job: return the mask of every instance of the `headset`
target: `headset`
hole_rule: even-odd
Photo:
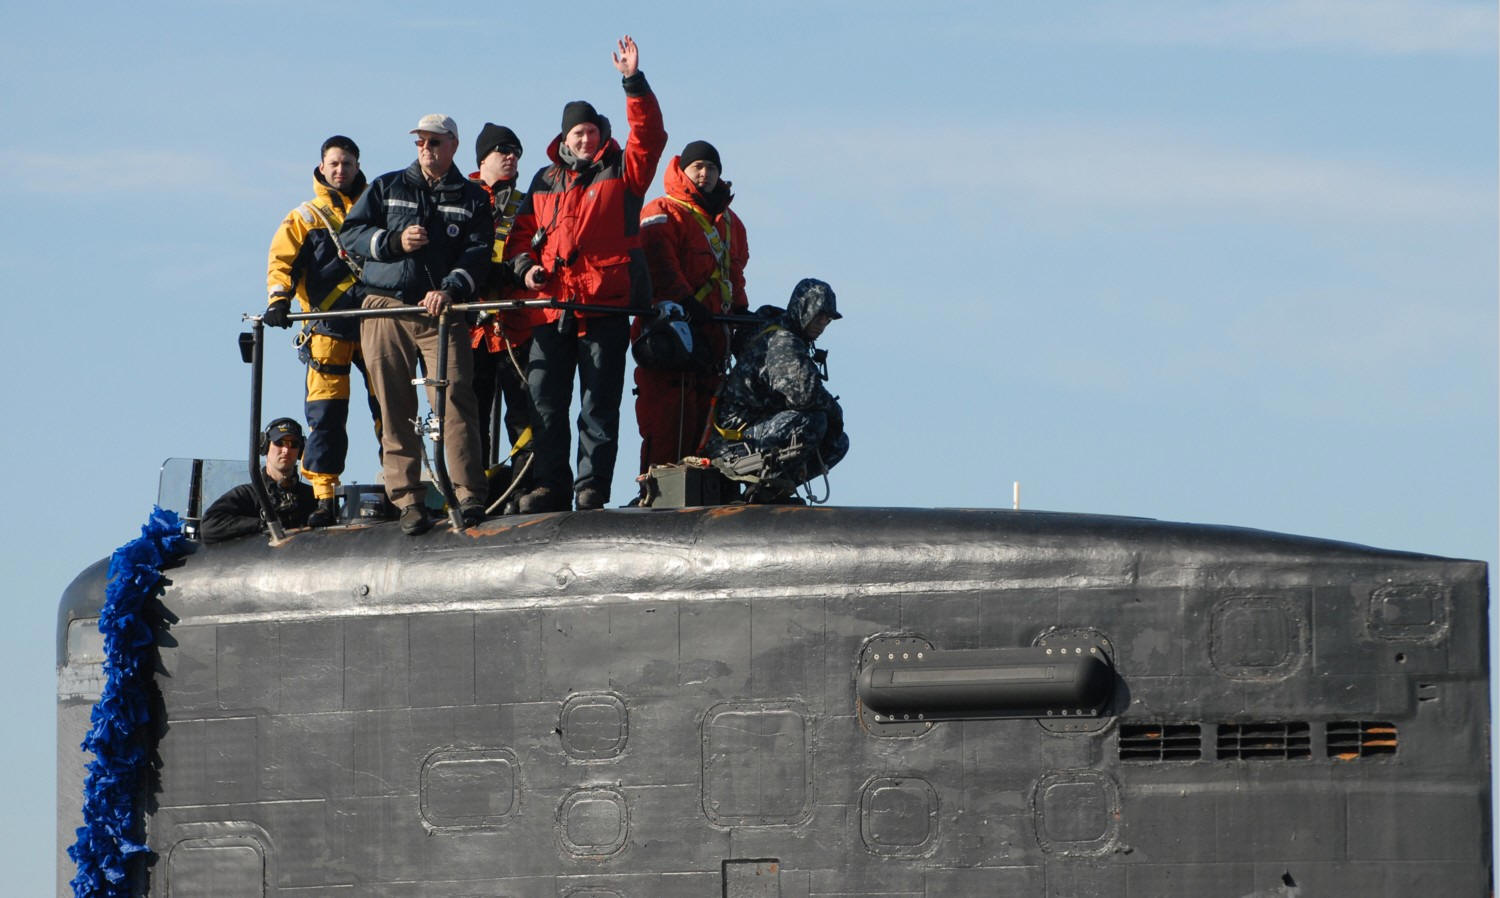
[[[283,417],[271,421],[261,433],[259,441],[259,455],[268,455],[270,444],[269,434],[282,425],[289,425],[294,432],[297,442],[299,452],[305,447],[305,441],[301,425],[294,419]]]

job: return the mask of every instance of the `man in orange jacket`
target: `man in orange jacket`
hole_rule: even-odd
[[[744,224],[730,209],[732,183],[723,179],[720,156],[713,144],[695,139],[669,162],[664,178],[666,194],[651,201],[642,211],[641,235],[660,314],[676,314],[675,302],[692,324],[691,339],[704,345],[667,367],[638,350],[635,377],[637,387],[636,416],[642,440],[640,470],[643,475],[650,466],[679,462],[683,456],[697,453],[708,421],[710,403],[723,377],[728,351],[728,325],[711,321],[709,316],[744,312],[748,306],[743,272],[749,256]],[[647,322],[638,318],[632,337],[639,338]]]

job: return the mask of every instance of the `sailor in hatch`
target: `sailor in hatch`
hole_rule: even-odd
[[[265,468],[266,488],[281,525],[285,528],[305,527],[316,504],[313,488],[298,478],[298,461],[304,445],[303,431],[299,423],[289,418],[278,418],[270,423],[261,435],[260,450],[266,457]],[[252,484],[246,483],[231,489],[209,506],[202,517],[201,534],[205,543],[213,543],[265,531],[267,527]]]
[[[758,313],[768,317],[768,324],[750,336],[736,354],[737,362],[723,385],[706,454],[722,469],[757,475],[760,484],[752,491],[753,501],[775,501],[790,497],[797,486],[827,471],[845,456],[849,447],[840,404],[822,383],[826,376],[812,344],[832,321],[840,318],[832,288],[821,280],[804,279],[796,285],[785,311],[764,306]],[[761,463],[754,470],[746,463],[758,456]]]

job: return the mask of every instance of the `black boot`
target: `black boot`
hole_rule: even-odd
[[[418,535],[425,532],[431,528],[432,524],[423,503],[418,502],[404,508],[400,515],[399,521],[401,529],[406,535]]]
[[[548,486],[540,486],[523,495],[519,501],[518,509],[520,513],[525,514],[542,513],[568,510],[567,492]]]
[[[318,500],[315,509],[308,515],[307,526],[311,528],[318,528],[331,526],[338,521],[337,506],[336,498],[331,497]]]
[[[482,522],[485,515],[486,504],[475,497],[461,501],[460,506],[461,518],[466,528],[475,526]]]

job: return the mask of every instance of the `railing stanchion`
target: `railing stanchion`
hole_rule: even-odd
[[[251,317],[253,338],[251,362],[252,376],[249,453],[251,481],[272,541],[277,542],[285,538],[285,532],[271,500],[265,483],[264,468],[260,461],[261,420],[264,325],[260,317]]]
[[[448,517],[455,532],[465,529],[458,501],[448,472],[445,445],[450,436],[446,418],[449,362],[448,341],[450,326],[449,312],[445,309],[438,315],[437,340],[437,373],[429,372],[429,376],[434,382],[435,395],[434,410],[438,423],[438,439],[434,448],[434,472],[448,512]]]
[[[472,311],[491,311],[525,309],[557,309],[608,315],[650,315],[650,311],[636,308],[587,305],[550,299],[506,300],[450,304],[438,318],[437,373],[430,372],[427,380],[434,388],[434,412],[438,422],[433,461],[433,472],[447,507],[449,518],[455,530],[463,529],[461,510],[449,474],[444,443],[447,433],[449,331],[451,318]],[[247,314],[244,319],[253,322],[253,337],[249,360],[252,367],[252,395],[250,449],[251,480],[273,541],[283,540],[285,533],[275,513],[265,484],[263,467],[259,462],[264,326],[260,316]],[[285,316],[292,322],[345,318],[396,317],[425,313],[421,306],[412,305],[374,309],[349,309],[296,313]],[[713,315],[710,320],[733,324],[761,323],[761,319],[748,315]],[[498,416],[492,408],[492,447],[498,449]],[[384,422],[386,426],[399,426],[397,422]]]

